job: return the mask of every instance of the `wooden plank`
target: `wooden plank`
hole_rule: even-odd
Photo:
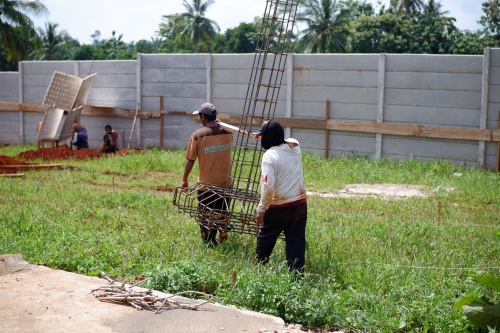
[[[283,127],[311,129],[326,130],[326,120],[322,119],[298,118],[274,117],[273,119],[279,122]],[[217,117],[221,121],[227,122],[231,124],[239,124],[242,116],[240,115],[219,114]],[[253,119],[253,125],[260,126],[262,120],[258,117]]]
[[[45,113],[47,109],[47,106],[45,105],[39,104],[21,103],[20,103],[19,107],[20,111],[35,112],[41,112]]]
[[[251,133],[250,133],[246,130],[242,130],[236,126],[230,125],[226,123],[222,122],[219,122],[220,126],[224,129],[229,131],[233,133],[240,133],[245,136],[248,136],[256,140],[259,138],[257,137]]]
[[[4,102],[0,102],[0,111],[9,111],[16,112],[20,111],[37,112],[45,112],[47,108],[47,106],[46,105],[38,104],[24,103]]]
[[[300,118],[274,117],[274,120],[280,122],[283,127],[306,129],[346,131],[354,132],[422,137],[444,139],[451,139],[492,142],[500,142],[500,130],[495,130],[457,127],[429,126],[414,124],[388,123],[379,123],[366,121],[331,119],[327,121],[324,119]],[[94,116],[124,118],[134,118],[135,114],[135,110],[111,107],[91,106],[84,106],[83,115],[90,116]],[[3,109],[16,109],[12,111],[23,111],[40,112],[45,106],[36,104],[18,103],[0,103],[0,112]],[[192,116],[191,112],[150,110],[139,110],[138,117],[142,119],[154,118],[158,118],[162,115],[171,115]],[[239,124],[241,119],[241,115],[231,114],[218,114],[218,120],[231,124]],[[253,124],[259,126],[261,122],[261,118],[255,118]]]
[[[14,168],[18,170],[38,169],[45,169],[58,168],[62,167],[62,164],[41,164],[39,165],[0,165],[0,169],[9,169]]]
[[[19,103],[9,102],[0,102],[0,111],[19,111]]]
[[[432,138],[465,140],[480,141],[492,141],[492,131],[485,129],[447,127],[427,126],[408,124],[384,123],[368,122],[345,120],[329,120],[327,125],[328,129],[335,130],[368,133],[377,133],[391,135],[421,137]]]
[[[297,128],[314,129],[318,129],[322,130],[331,129],[326,127],[327,121],[324,119],[297,118],[296,118],[274,117],[274,120],[278,121],[283,127]]]
[[[124,118],[135,118],[136,110],[129,109],[125,109],[113,107],[95,106],[89,106],[87,105],[83,107],[82,115],[91,116],[102,116]],[[142,119],[155,118],[160,117],[160,113],[165,114],[165,111],[155,110],[140,110],[137,117]]]
[[[0,177],[24,177],[24,174],[0,174]]]
[[[499,120],[499,130],[492,130],[492,137],[491,141],[496,142],[500,142],[500,118]]]

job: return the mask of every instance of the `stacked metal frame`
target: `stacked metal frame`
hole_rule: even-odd
[[[255,51],[249,83],[233,152],[230,176],[226,187],[198,183],[189,187],[175,189],[174,193],[173,204],[182,211],[188,214],[201,225],[208,229],[216,229],[255,235],[259,231],[255,221],[256,208],[260,199],[260,165],[263,152],[258,141],[249,134],[260,126],[265,121],[274,118],[279,94],[286,68],[287,55],[293,35],[293,30],[299,0],[267,0]]]
[[[48,106],[43,119],[37,138],[39,142],[47,141],[58,142],[73,138],[73,132],[71,127],[76,118],[78,119],[86,102],[91,87],[95,78],[96,74],[91,75],[84,79],[60,72],[55,71],[53,75],[42,104]]]

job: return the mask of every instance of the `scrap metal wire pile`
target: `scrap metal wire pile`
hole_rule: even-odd
[[[249,134],[256,129],[266,120],[274,118],[279,92],[285,71],[288,50],[292,38],[298,4],[298,0],[291,1],[277,0],[267,0],[255,52],[250,79],[233,152],[230,177],[225,187],[199,183],[184,188],[180,187],[175,189],[173,204],[182,211],[188,214],[201,225],[210,230],[215,229],[257,235],[258,228],[255,223],[255,210],[260,198],[259,192],[260,178],[260,164],[262,153],[257,140]],[[224,202],[222,206],[214,205],[215,202]],[[215,206],[223,208],[210,208]]]
[[[139,310],[143,310],[144,309],[154,311],[157,313],[163,308],[172,307],[192,310],[196,310],[201,306],[207,303],[212,303],[208,300],[202,301],[196,304],[183,303],[175,300],[172,298],[187,294],[195,294],[205,296],[209,296],[209,295],[201,292],[193,291],[188,291],[179,293],[164,297],[155,296],[152,290],[141,288],[143,290],[135,290],[136,285],[129,286],[124,283],[120,283],[108,277],[105,273],[101,273],[102,277],[106,279],[110,284],[92,290],[92,294],[98,292],[96,296],[99,300],[112,302],[125,303],[130,305]]]

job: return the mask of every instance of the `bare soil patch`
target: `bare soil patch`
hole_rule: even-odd
[[[310,196],[331,197],[345,198],[374,197],[388,199],[401,199],[413,197],[421,197],[423,198],[431,196],[431,191],[428,186],[422,185],[400,184],[350,184],[343,187],[341,190],[327,193],[325,192],[310,191],[306,194]]]

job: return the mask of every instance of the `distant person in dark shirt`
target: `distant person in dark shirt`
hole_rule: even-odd
[[[111,125],[106,125],[105,127],[106,133],[103,138],[103,142],[104,142],[103,146],[101,147],[101,151],[107,153],[113,153],[121,149],[121,144],[119,135],[116,131],[112,129]]]
[[[78,122],[75,122],[72,126],[73,133],[77,133],[76,137],[76,141],[72,142],[72,145],[76,147],[78,151],[79,149],[89,148],[88,143],[88,137],[86,128],[82,127]]]

